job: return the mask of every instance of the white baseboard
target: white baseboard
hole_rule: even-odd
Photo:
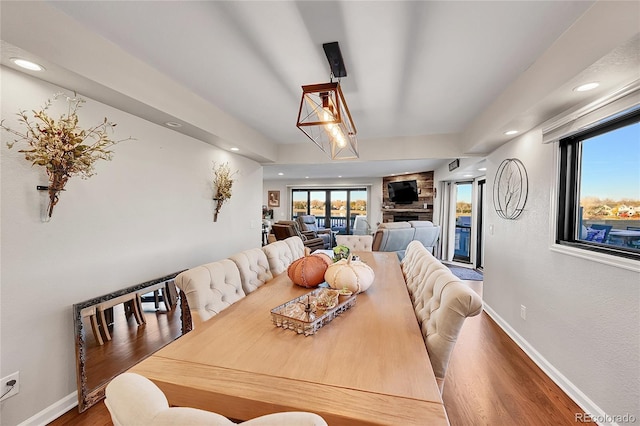
[[[501,317],[488,305],[484,302],[484,310],[502,329],[525,353],[550,379],[554,382],[581,408],[594,419],[601,419],[605,420],[610,418],[606,413],[591,400],[577,387],[561,373],[520,335]],[[619,425],[613,422],[597,422],[598,425],[617,426]]]
[[[20,426],[45,426],[78,405],[78,395],[76,391],[51,405],[23,422],[18,425]]]

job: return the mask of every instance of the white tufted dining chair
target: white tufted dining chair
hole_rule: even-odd
[[[421,268],[418,276],[422,278],[416,280],[417,284],[412,291],[410,289],[411,297],[415,311],[419,321],[422,321],[423,317],[421,312],[425,305],[432,297],[434,293],[434,287],[441,276],[445,276],[452,281],[457,280],[457,278],[447,270],[439,268],[432,264],[429,264],[425,267]]]
[[[412,277],[414,274],[414,269],[415,269],[419,259],[425,256],[424,253],[428,251],[420,241],[414,240],[409,243],[405,251],[405,255],[401,262],[401,268],[406,281],[409,286],[409,278],[407,277]]]
[[[415,306],[416,302],[419,302],[421,295],[424,291],[432,292],[436,272],[446,272],[447,274],[451,274],[450,269],[436,259],[428,252],[417,258],[414,267],[411,271],[405,278],[410,295]]]
[[[303,242],[301,238],[297,236],[293,236],[282,240],[290,247],[293,258],[293,261],[305,256],[305,247]]]
[[[239,271],[242,285],[245,294],[249,294],[261,286],[267,281],[272,279],[273,275],[269,267],[269,263],[265,254],[260,248],[253,248],[233,255],[228,258],[236,264]]]
[[[144,425],[165,426],[231,426],[236,424],[224,416],[216,413],[195,408],[181,407],[170,407],[165,395],[152,381],[143,376],[133,373],[122,373],[114,378],[106,387],[104,402],[111,416],[114,426],[140,426]],[[327,426],[323,418],[316,414],[307,412],[284,412],[265,415],[240,423],[246,426]]]
[[[267,258],[270,270],[274,276],[286,271],[289,265],[296,259],[294,257],[290,247],[284,240],[279,240],[261,247]]]
[[[177,275],[175,279],[176,286],[182,290],[186,296],[193,323],[194,328],[204,321],[209,319],[245,296],[242,285],[239,271],[235,263],[227,259],[192,268]]]
[[[430,360],[440,391],[442,392],[448,364],[460,331],[464,322],[467,317],[478,315],[482,310],[482,301],[479,295],[464,284],[454,275],[450,272],[438,270],[432,289],[426,288],[420,295],[422,303],[420,307],[416,312]]]
[[[352,251],[372,251],[373,236],[369,235],[336,235],[336,245],[343,245],[347,247]]]

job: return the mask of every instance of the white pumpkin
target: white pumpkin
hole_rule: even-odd
[[[329,266],[326,271],[324,276],[325,280],[331,288],[339,290],[346,288],[355,294],[365,291],[370,287],[374,280],[375,276],[373,269],[363,262],[354,260],[350,257],[347,259],[343,259]]]

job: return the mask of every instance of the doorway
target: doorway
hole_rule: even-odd
[[[473,200],[472,196],[473,190],[473,182],[455,182],[456,189],[455,192],[456,196],[455,203],[456,208],[455,215],[455,232],[454,255],[453,260],[466,263],[471,263],[471,249],[472,237],[471,239]]]
[[[475,267],[476,269],[483,270],[484,258],[484,235],[483,231],[484,227],[484,221],[486,205],[486,179],[480,179],[477,183],[477,210],[476,231],[476,242]]]

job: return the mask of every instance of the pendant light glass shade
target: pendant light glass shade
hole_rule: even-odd
[[[359,158],[356,135],[356,129],[338,82],[327,83],[302,86],[303,92],[298,116],[297,125],[311,140],[334,160],[341,159],[355,159]]]

